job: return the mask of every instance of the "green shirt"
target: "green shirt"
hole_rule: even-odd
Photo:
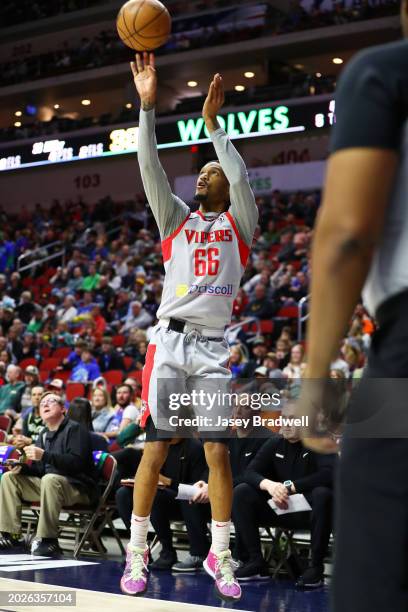
[[[24,390],[25,386],[25,382],[18,382],[14,384],[9,383],[0,387],[0,414],[4,414],[7,409],[11,409],[19,413],[21,406],[21,400]]]
[[[98,273],[92,276],[88,276],[83,279],[82,285],[82,289],[85,291],[92,291],[97,288],[100,279],[100,275]]]

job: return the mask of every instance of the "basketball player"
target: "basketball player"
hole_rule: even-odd
[[[406,612],[408,608],[408,447],[406,415],[406,395],[403,411],[397,414],[397,406],[402,404],[395,390],[401,381],[386,385],[390,394],[384,403],[383,379],[408,377],[408,93],[407,40],[371,48],[354,57],[341,76],[336,96],[336,123],[332,136],[324,199],[315,234],[312,261],[313,270],[310,321],[308,333],[308,378],[321,379],[329,376],[330,363],[337,351],[361,292],[368,310],[377,320],[379,327],[372,340],[367,369],[350,406],[341,455],[337,506],[336,553],[333,584],[333,612]],[[299,410],[314,416],[322,408],[306,394],[300,398]],[[404,33],[408,37],[408,0],[403,0],[401,13]],[[386,412],[380,428],[372,429],[377,416],[385,406]],[[327,440],[315,440],[305,442],[314,449],[324,448]]]
[[[232,307],[249,254],[258,218],[258,212],[243,161],[218,123],[217,116],[224,102],[222,77],[217,73],[212,80],[202,113],[219,161],[207,163],[201,170],[198,178],[195,199],[200,202],[200,209],[195,213],[172,192],[158,157],[155,136],[155,110],[157,83],[153,54],[144,54],[131,63],[136,88],[141,100],[138,158],[145,191],[161,235],[165,277],[162,300],[157,314],[159,321],[152,334],[144,367],[142,399],[144,403],[142,422],[147,434],[145,449],[135,478],[134,505],[131,523],[131,538],[127,551],[127,562],[121,584],[122,592],[133,595],[142,594],[147,589],[149,552],[146,543],[150,512],[157,487],[160,470],[167,456],[170,440],[157,440],[157,396],[158,378],[181,379],[191,389],[191,381],[195,379],[195,384],[216,377],[221,383],[230,379],[228,346],[224,339],[224,329],[230,322]],[[238,600],[241,596],[241,589],[235,577],[229,547],[232,498],[232,478],[226,439],[205,440],[205,454],[209,469],[209,493],[212,515],[212,545],[203,567],[214,580],[217,594],[225,600]]]

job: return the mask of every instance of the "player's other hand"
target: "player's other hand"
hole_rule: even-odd
[[[223,105],[225,100],[225,96],[223,82],[221,75],[218,73],[214,75],[214,76],[209,88],[208,94],[203,107],[202,115],[205,120],[210,119],[214,120],[219,112]]]
[[[208,488],[208,484],[204,481],[199,481],[194,484],[195,487],[198,487],[199,491],[192,499],[190,503],[208,503],[209,501]]]
[[[143,54],[137,53],[135,56],[135,61],[130,63],[131,68],[136,88],[142,103],[142,107],[146,110],[153,108],[156,102],[157,88],[157,76],[155,68],[155,60],[154,53],[150,53],[144,52]]]

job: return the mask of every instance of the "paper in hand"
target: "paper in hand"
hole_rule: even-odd
[[[271,499],[267,502],[277,515],[282,515],[282,514],[298,512],[309,511],[311,510],[311,506],[307,501],[303,494],[295,494],[288,497],[288,509],[282,509],[278,508],[275,502]]]
[[[188,501],[192,500],[195,496],[195,495],[199,493],[199,488],[193,485],[184,484],[180,483],[178,487],[178,493],[176,498],[177,500]]]

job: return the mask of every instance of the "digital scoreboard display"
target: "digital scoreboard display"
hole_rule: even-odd
[[[51,164],[78,161],[89,159],[133,153],[138,151],[138,126],[131,125],[115,129],[108,127],[95,130],[94,134],[53,137],[22,143],[17,142],[6,145],[0,145],[0,171],[9,171]],[[312,130],[328,128],[335,122],[335,101],[328,99],[324,101],[306,101],[300,104],[279,104],[264,108],[255,108],[222,114],[218,118],[220,124],[232,139],[253,138],[306,132]],[[210,139],[201,116],[188,119],[157,123],[156,134],[159,149],[183,147],[207,143]]]

